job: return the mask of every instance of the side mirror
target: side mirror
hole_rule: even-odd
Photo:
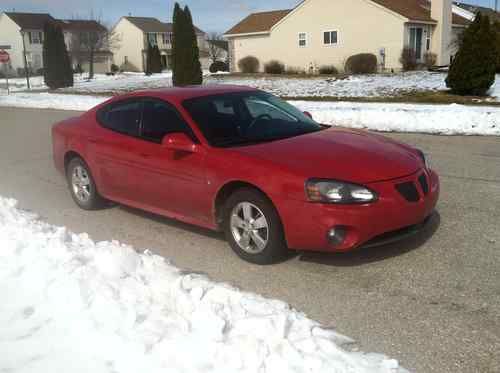
[[[171,150],[176,151],[191,153],[197,152],[198,146],[190,137],[183,133],[172,133],[165,136],[162,140],[162,146],[167,149]]]
[[[313,117],[311,113],[307,111],[304,111],[303,114],[312,119],[313,119]]]

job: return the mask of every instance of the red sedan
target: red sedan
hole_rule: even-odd
[[[422,225],[433,212],[439,196],[439,180],[437,174],[427,166],[425,156],[421,151],[379,135],[362,131],[323,126],[291,105],[272,95],[255,89],[225,85],[144,91],[113,98],[82,115],[59,123],[53,127],[53,151],[56,168],[66,175],[72,196],[77,205],[88,210],[99,208],[106,199],[214,230],[223,230],[233,250],[245,260],[260,264],[273,263],[284,258],[288,249],[323,251],[346,251],[396,238]]]

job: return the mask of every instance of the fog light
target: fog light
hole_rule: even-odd
[[[333,245],[338,245],[342,244],[344,240],[346,235],[346,231],[345,227],[340,226],[336,226],[336,227],[331,228],[327,234],[328,242]]]

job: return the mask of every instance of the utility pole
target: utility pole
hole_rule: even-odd
[[[23,45],[23,52],[24,66],[26,79],[27,85],[27,89],[30,90],[29,70],[28,67],[26,52],[25,41],[25,32],[21,30],[21,33]]]

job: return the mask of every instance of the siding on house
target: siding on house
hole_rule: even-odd
[[[383,7],[366,0],[316,0],[307,2],[298,7],[274,26],[270,34],[244,35],[235,37],[227,36],[234,45],[231,50],[235,54],[231,56],[233,69],[241,58],[250,55],[257,57],[261,63],[261,71],[266,62],[275,59],[285,62],[286,66],[297,67],[305,70],[316,69],[322,65],[334,65],[342,69],[346,60],[349,56],[362,52],[375,54],[382,63],[380,53],[381,49],[385,49],[385,68],[398,68],[401,51],[405,36],[404,25],[407,19]],[[325,31],[338,31],[338,43],[333,45],[325,45],[323,41]],[[306,33],[306,47],[299,46],[299,33]]]
[[[121,68],[127,65],[131,67],[127,68],[131,71],[144,71],[142,51],[144,47],[144,38],[142,30],[141,30],[127,19],[123,17],[119,21],[115,27],[114,30],[120,40],[120,45],[114,52],[114,63]]]

